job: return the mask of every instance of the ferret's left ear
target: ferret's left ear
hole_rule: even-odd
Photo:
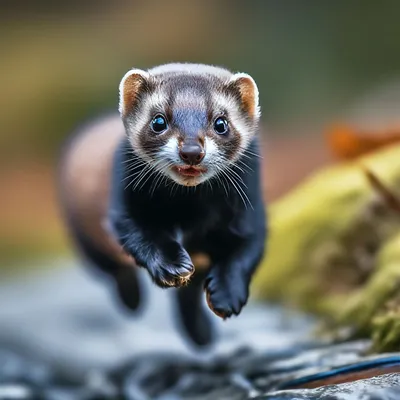
[[[260,116],[259,101],[259,93],[258,88],[253,78],[249,75],[245,73],[237,73],[232,76],[230,80],[229,85],[239,93],[242,104],[243,109],[252,117],[257,118]]]

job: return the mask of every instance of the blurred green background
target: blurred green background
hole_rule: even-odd
[[[67,1],[0,0],[0,146],[1,150],[0,187],[0,270],[6,270],[17,261],[24,263],[38,257],[64,256],[69,250],[59,219],[54,190],[54,168],[60,144],[70,131],[82,121],[109,109],[116,109],[119,79],[132,66],[143,68],[172,61],[200,62],[223,65],[233,70],[249,72],[256,80],[260,88],[264,124],[272,142],[284,138],[304,145],[294,150],[310,149],[328,124],[346,114],[349,106],[375,88],[397,81],[400,73],[400,2],[393,0],[374,1],[268,0],[201,0],[137,1],[73,0]],[[271,158],[293,170],[299,169],[291,157],[272,151]],[[280,182],[279,170],[271,179],[276,186]]]

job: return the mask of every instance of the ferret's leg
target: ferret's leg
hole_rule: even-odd
[[[139,307],[141,298],[141,292],[140,283],[137,274],[135,270],[136,267],[121,267],[114,276],[116,283],[117,290],[120,298],[126,307],[127,306],[130,310],[135,310]]]
[[[213,341],[214,335],[214,331],[208,310],[204,307],[203,300],[204,292],[203,287],[204,283],[204,279],[206,275],[206,271],[196,271],[188,285],[177,290],[177,303],[181,321],[181,323],[189,336],[197,345],[202,346],[209,344]]]
[[[178,241],[176,233],[170,228],[162,228],[146,223],[142,219],[133,217],[130,209],[131,205],[129,197],[130,192],[125,190],[126,171],[123,166],[126,149],[121,145],[114,160],[112,186],[108,215],[109,227],[117,241],[127,254],[133,257],[138,265],[147,269],[153,281],[160,287],[179,287],[186,284],[194,272],[194,267],[188,253]]]
[[[106,252],[92,242],[78,227],[71,224],[71,228],[73,233],[73,237],[81,255],[93,265],[101,270],[108,275],[112,277],[115,283],[118,294],[125,306],[132,310],[136,310],[139,307],[141,298],[141,292],[140,283],[137,276],[136,267],[131,263],[113,258]]]
[[[210,236],[210,241],[213,247],[211,252],[212,264],[205,281],[206,299],[211,310],[217,315],[223,318],[227,318],[233,315],[238,315],[248,299],[249,295],[249,288],[252,276],[263,255],[266,235],[265,217],[264,210],[260,208],[256,209],[251,215],[252,219],[249,218],[240,220],[227,231],[214,232],[214,235]]]

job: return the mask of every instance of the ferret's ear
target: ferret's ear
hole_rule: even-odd
[[[134,108],[137,103],[139,96],[141,92],[148,84],[150,76],[148,72],[138,69],[132,69],[125,74],[120,83],[119,88],[119,111],[121,116],[125,116],[128,112]]]
[[[229,86],[233,89],[239,94],[241,101],[243,109],[252,117],[258,118],[260,114],[259,103],[259,93],[258,88],[253,78],[249,75],[245,73],[235,73],[231,78],[229,82]]]

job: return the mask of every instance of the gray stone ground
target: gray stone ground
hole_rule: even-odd
[[[176,328],[173,301],[173,291],[159,289],[150,284],[147,275],[142,274],[147,300],[141,314],[133,316],[118,305],[107,282],[96,278],[83,268],[76,267],[69,261],[53,270],[50,263],[40,274],[29,274],[0,284],[0,399],[89,400],[180,400],[244,400],[248,399],[281,400],[400,400],[400,374],[394,372],[393,367],[400,369],[400,353],[367,357],[368,341],[358,341],[334,344],[317,342],[310,334],[315,325],[312,319],[285,311],[278,307],[250,303],[238,318],[225,321],[214,318],[219,335],[218,341],[211,349],[199,351],[191,347]],[[330,375],[337,376],[378,367],[384,375],[328,386],[320,381]],[[304,383],[317,382],[314,389],[304,389]]]
[[[128,312],[120,306],[107,282],[92,275],[90,271],[66,261],[61,268],[53,269],[46,266],[40,274],[32,274],[4,283],[0,286],[0,343],[8,343],[60,364],[75,368],[100,367],[109,367],[117,365],[141,353],[154,352],[176,352],[180,354],[194,354],[198,357],[206,358],[211,355],[226,353],[245,345],[273,352],[306,338],[311,326],[308,318],[282,313],[282,309],[253,304],[247,307],[239,317],[224,321],[212,315],[219,337],[215,347],[199,354],[179,332],[175,319],[173,289],[162,290],[151,284],[146,274],[142,272],[141,277],[146,289],[143,307],[137,315]]]

